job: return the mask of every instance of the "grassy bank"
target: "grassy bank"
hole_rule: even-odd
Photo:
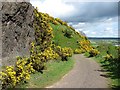
[[[110,83],[109,81],[109,87],[112,88],[120,88],[120,79],[118,69],[115,65],[109,65],[109,63],[107,64],[102,61],[104,61],[103,58],[97,57],[92,58],[97,61],[96,62],[100,64],[102,68],[102,71],[106,73],[106,75],[104,75],[104,77],[109,79]]]
[[[114,88],[120,88],[120,76],[119,72],[120,74],[118,67],[119,69],[120,64],[119,59],[120,54],[119,56],[119,49],[120,47],[115,47],[117,46],[112,45],[112,43],[109,43],[109,44],[105,42],[104,42],[99,43],[101,42],[97,43],[97,45],[96,50],[97,48],[100,52],[100,54],[93,58],[99,63],[100,63],[101,66],[103,70],[102,71],[106,72],[106,76],[105,74],[104,77],[109,78],[111,82],[110,83],[109,87]]]
[[[25,84],[23,85],[19,85],[19,87],[24,88],[43,88],[47,86],[51,85],[59,80],[67,73],[73,68],[74,64],[74,59],[73,61],[70,57],[68,61],[52,61],[47,63],[47,69],[42,72],[44,73],[36,72],[36,73],[31,75],[31,79]]]
[[[74,31],[70,29],[63,25],[57,25],[51,24],[51,25],[53,29],[53,36],[54,34],[53,42],[57,45],[61,46],[62,47],[69,47],[73,49],[74,50],[79,47],[79,44],[76,42],[82,39],[78,36],[80,35],[76,35]],[[66,37],[64,32],[67,30],[72,32],[72,34],[70,38]]]
[[[110,65],[110,63],[104,63],[103,58],[95,58],[98,63],[100,63],[101,66],[103,71],[107,73],[106,74],[105,77],[110,79],[109,87],[112,88],[118,88],[119,87],[120,89],[120,78],[117,65],[116,64]]]

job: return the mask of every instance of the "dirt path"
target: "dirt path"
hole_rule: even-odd
[[[82,55],[74,55],[74,58],[76,63],[73,69],[67,74],[59,81],[51,86],[45,88],[106,88],[108,87],[107,82],[108,84],[108,80],[104,77],[102,76],[100,76],[104,73],[99,71],[101,70],[99,64],[97,63],[93,60]]]

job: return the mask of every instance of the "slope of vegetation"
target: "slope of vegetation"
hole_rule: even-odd
[[[62,76],[67,72],[68,72],[73,65],[73,60],[71,64],[71,62],[68,58],[72,56],[74,50],[78,49],[82,49],[84,47],[80,47],[80,43],[79,42],[84,40],[84,42],[89,42],[89,40],[87,40],[87,38],[81,35],[77,32],[71,27],[67,25],[67,23],[57,18],[54,18],[50,16],[47,14],[39,12],[38,11],[36,8],[34,11],[34,20],[33,24],[35,32],[35,38],[34,42],[31,43],[30,57],[17,57],[17,61],[15,65],[13,66],[7,66],[0,74],[0,79],[2,83],[2,89],[11,88],[15,88],[17,85],[29,82],[30,76],[32,81],[33,78],[34,80],[34,75],[37,77],[37,73],[38,74],[42,76],[41,78],[43,78],[47,75],[52,76],[48,74],[43,74],[43,76],[40,74],[45,73],[44,70],[49,67],[48,71],[50,69],[49,65],[48,66],[46,64],[51,61],[53,62],[53,67],[54,65],[56,69],[53,71],[47,72],[53,74],[57,73],[57,77],[52,77],[52,79],[58,79]],[[51,79],[46,77],[45,79],[40,79],[42,83],[43,82],[48,79],[49,80],[48,83],[45,81],[46,84],[49,84],[50,81],[51,83]],[[58,63],[57,65],[57,60],[61,60],[61,63]],[[88,47],[90,47],[90,44],[87,44]],[[65,71],[63,72],[59,71],[61,70]],[[36,82],[37,81],[33,82],[36,83]],[[44,83],[43,86],[45,86]],[[58,65],[59,67],[56,66]],[[33,74],[34,72],[35,74]],[[32,78],[31,76],[32,74]],[[57,34],[58,33],[60,34]],[[41,86],[42,88],[42,85]]]
[[[74,50],[79,47],[79,44],[76,42],[80,40],[80,36],[78,35],[76,35],[76,33],[74,31],[63,25],[57,25],[51,24],[51,25],[53,29],[53,34],[54,36],[53,41],[55,45],[58,45],[62,47],[70,47]],[[69,37],[65,36],[65,31],[69,33],[70,30],[71,37]]]
[[[43,70],[43,74],[42,74],[39,72],[37,72],[33,74],[31,74],[31,78],[30,79],[27,83],[23,84],[21,84],[17,85],[17,88],[21,88],[19,87],[24,88],[45,88],[47,86],[51,85],[60,79],[67,73],[68,73],[69,70],[71,70],[74,64],[74,61],[73,60],[69,58],[71,60],[65,61],[64,62],[59,60],[57,61],[53,61],[49,62],[46,64],[47,68],[48,69]]]
[[[119,60],[120,56],[120,46],[115,46],[111,44],[113,43],[101,42],[97,42],[97,45],[94,45],[98,47],[94,47],[100,52],[96,57],[93,57],[97,60],[96,61],[100,63],[103,69],[103,71],[107,72],[106,76],[105,74],[104,76],[108,78],[110,78],[111,81],[110,86],[112,88],[120,88],[120,69],[119,71],[120,64]],[[87,54],[86,55],[87,57]]]
[[[111,80],[111,84],[110,87],[115,88],[120,88],[120,72],[118,68],[119,68],[120,64],[119,60],[120,56],[118,52],[120,52],[120,47],[117,47],[109,44],[105,45],[107,44],[102,44],[98,46],[98,50],[102,53],[100,55],[96,57],[96,58],[100,60],[99,62],[100,62],[102,66],[108,73],[107,74],[107,78],[108,76]]]

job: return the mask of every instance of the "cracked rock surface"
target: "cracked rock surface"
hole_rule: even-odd
[[[30,44],[34,39],[34,32],[33,23],[34,17],[33,12],[34,8],[30,3],[26,2],[2,2],[2,6],[1,10],[2,14],[2,64],[5,65],[9,65],[14,64],[14,63],[16,56],[29,56],[30,52],[29,50],[30,48]]]

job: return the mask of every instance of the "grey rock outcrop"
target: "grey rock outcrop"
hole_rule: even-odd
[[[83,31],[79,31],[80,34],[86,37],[86,35]]]
[[[30,54],[30,44],[34,39],[34,32],[33,23],[34,17],[33,12],[34,8],[30,3],[26,2],[2,2],[2,6],[1,10],[2,14],[2,64],[5,65],[9,65],[14,64],[16,56],[29,56]]]

